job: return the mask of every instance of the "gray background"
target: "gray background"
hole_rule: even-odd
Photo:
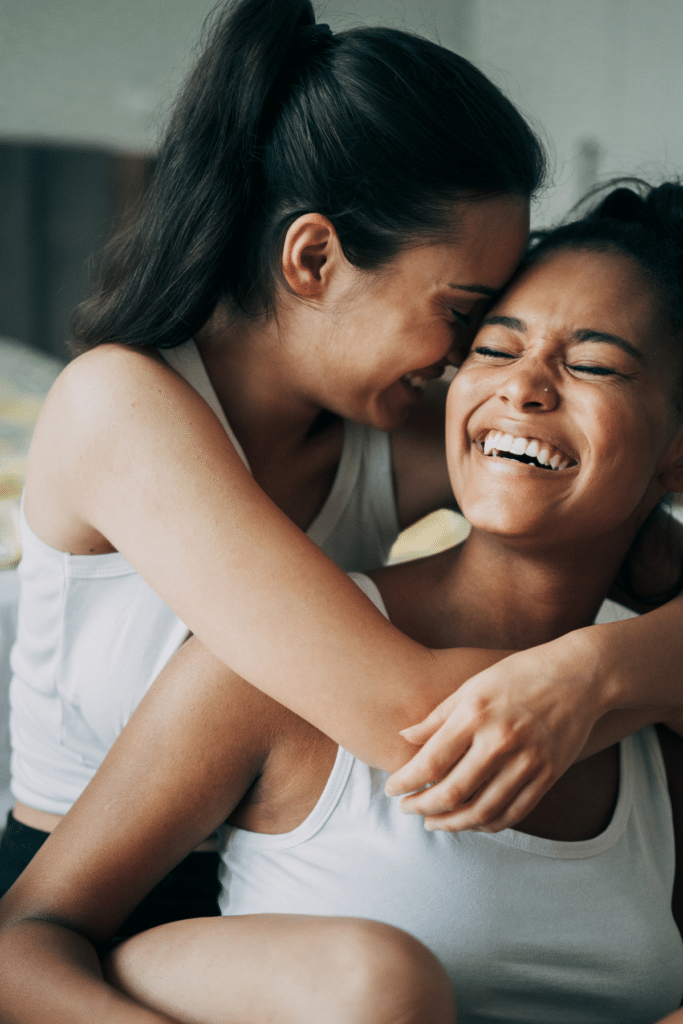
[[[141,188],[174,92],[191,62],[204,18],[215,0],[0,0],[0,332],[66,358],[69,312],[88,293],[89,259]],[[677,175],[683,166],[683,0],[319,0],[317,16],[338,31],[359,23],[386,24],[417,31],[468,56],[499,84],[539,130],[551,153],[552,183],[533,209],[535,225],[556,221],[595,182],[620,174],[637,174],[656,180]]]
[[[537,216],[543,219],[563,213],[595,176],[632,172],[670,176],[683,166],[683,129],[680,118],[683,95],[683,2],[679,0],[322,0],[317,4],[318,16],[338,30],[361,22],[389,24],[418,31],[464,54],[487,72],[536,123],[542,126],[554,152],[555,184],[541,203]],[[189,62],[204,17],[214,4],[206,0],[4,0],[0,8],[0,137],[98,144],[126,151],[152,151],[171,96]]]

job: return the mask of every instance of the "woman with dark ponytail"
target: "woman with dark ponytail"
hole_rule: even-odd
[[[513,830],[435,831],[443,822],[407,815],[385,794],[386,772],[363,760],[232,672],[193,636],[169,660],[78,802],[0,903],[0,1018],[17,1024],[190,1022],[204,1024],[455,1024],[482,1024],[513,1020],[603,1024],[683,1024],[683,808],[681,714],[653,692],[632,708],[603,715],[570,768]],[[536,244],[482,323],[448,396],[446,442],[452,489],[472,528],[463,544],[430,557],[354,576],[359,588],[414,641],[439,648],[456,646],[476,659],[481,643],[498,650],[540,644],[549,658],[560,637],[588,628],[640,532],[668,493],[683,491],[683,189],[674,183],[657,189],[615,189],[591,215],[550,233]],[[177,921],[134,935],[97,960],[141,896],[215,827],[221,827],[221,919]],[[448,681],[415,675],[411,682],[415,707],[448,694]],[[409,811],[430,812],[431,788],[403,802]],[[578,701],[562,679],[554,703]]]
[[[544,179],[544,156],[537,139],[507,98],[467,61],[417,36],[366,27],[337,35],[315,21],[310,0],[240,0],[220,8],[207,30],[206,44],[177,102],[139,218],[109,246],[99,288],[73,319],[75,358],[46,401],[30,457],[24,503],[21,618],[12,682],[13,792],[17,799],[0,847],[0,895],[9,887],[89,781],[143,694],[190,629],[243,676],[271,691],[367,756],[397,767],[411,749],[398,732],[432,709],[409,698],[408,680],[416,673],[457,684],[491,659],[432,654],[388,625],[338,570],[370,570],[385,561],[399,530],[433,509],[453,505],[443,448],[443,390],[436,381],[449,361],[456,361],[481,310],[513,272],[525,244],[529,201]],[[216,854],[204,848],[192,853],[122,926],[123,935],[175,918],[217,913]],[[375,735],[379,719],[387,723],[384,739]]]
[[[339,570],[367,570],[384,562],[399,530],[435,508],[453,506],[443,449],[443,390],[436,381],[449,361],[457,361],[481,310],[512,274],[526,241],[529,200],[544,180],[544,153],[525,121],[498,89],[467,61],[419,37],[387,29],[362,28],[337,34],[316,23],[310,0],[240,0],[222,6],[208,27],[205,46],[178,99],[138,219],[109,246],[99,288],[74,316],[74,358],[45,402],[29,462],[23,510],[22,597],[12,686],[13,792],[17,800],[0,849],[0,894],[8,888],[87,783],[155,676],[190,630],[231,667],[330,731],[361,754],[396,767],[411,749],[398,733],[432,708],[415,705],[407,683],[416,674],[457,684],[493,658],[428,652],[385,622]],[[123,927],[124,935],[175,917],[216,912],[215,852],[195,851]]]

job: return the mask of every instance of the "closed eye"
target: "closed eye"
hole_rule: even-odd
[[[469,326],[470,322],[470,316],[463,314],[457,310],[451,309],[451,312],[456,322],[463,326]]]
[[[598,376],[607,376],[618,375],[616,371],[608,367],[597,365],[582,365],[572,364],[568,367],[573,371]]]
[[[487,346],[478,346],[472,349],[474,353],[489,357],[512,359],[516,358],[513,353],[497,350]]]

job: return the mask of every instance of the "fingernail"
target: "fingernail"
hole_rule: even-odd
[[[436,826],[433,824],[425,820],[424,825],[425,830],[432,831],[436,830]]]
[[[398,794],[393,785],[389,785],[387,782],[384,789],[385,795],[388,797],[392,797]]]

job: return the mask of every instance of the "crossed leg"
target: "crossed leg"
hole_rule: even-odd
[[[334,918],[287,915],[253,915],[176,922],[143,932],[119,945],[103,962],[107,980],[144,1005],[163,1013],[183,1024],[456,1024],[452,986],[437,959],[422,943],[393,926],[355,918]]]

